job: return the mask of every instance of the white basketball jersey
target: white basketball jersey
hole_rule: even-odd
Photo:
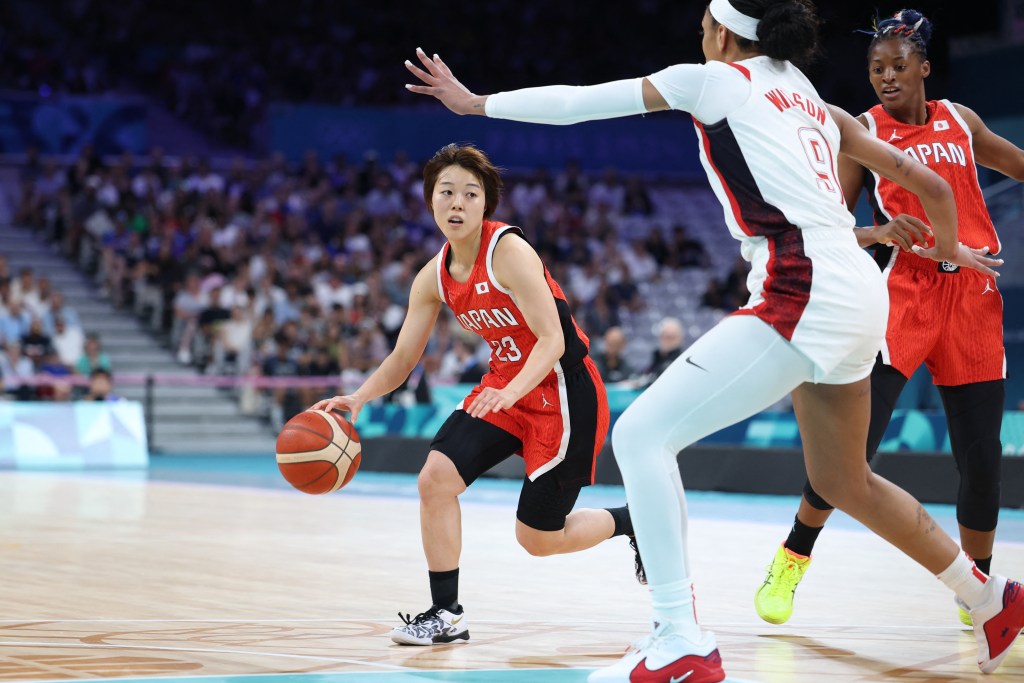
[[[801,71],[792,64],[762,56],[728,64],[713,61],[699,67],[705,80],[696,98],[686,98],[685,93],[694,91],[679,82],[696,76],[695,69],[668,69],[650,78],[661,93],[675,96],[666,98],[673,107],[692,112],[699,139],[701,159],[713,189],[725,209],[725,220],[736,239],[762,236],[767,237],[795,229],[816,228],[851,229],[854,225],[837,178],[837,158],[840,142],[840,132],[817,92]]]

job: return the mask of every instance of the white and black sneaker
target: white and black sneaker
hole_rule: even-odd
[[[413,617],[399,613],[399,617],[405,622],[403,626],[395,627],[391,632],[391,639],[397,644],[423,646],[469,640],[468,624],[463,609],[460,604],[455,613],[433,605],[429,610]]]

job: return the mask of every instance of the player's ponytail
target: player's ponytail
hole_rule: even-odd
[[[813,3],[809,0],[728,0],[739,13],[758,20],[757,31],[758,41],[753,41],[737,35],[736,40],[738,46],[745,50],[755,50],[774,59],[790,61],[802,66],[811,62],[818,52],[818,32],[820,21]]]

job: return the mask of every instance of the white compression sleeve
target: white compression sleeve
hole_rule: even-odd
[[[591,86],[545,86],[498,93],[488,96],[485,105],[485,112],[488,117],[534,123],[565,125],[586,121],[611,118],[646,113],[642,92],[642,79],[637,78],[610,82]]]

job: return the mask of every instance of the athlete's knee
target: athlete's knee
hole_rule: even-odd
[[[815,475],[810,477],[809,484],[824,504],[829,507],[817,508],[825,510],[832,506],[844,510],[854,509],[866,502],[870,495],[870,472],[865,465],[864,477],[857,475],[852,476],[837,469],[829,472]]]
[[[523,524],[518,524],[516,530],[517,541],[523,549],[532,556],[541,557],[554,555],[560,553],[564,532],[546,532],[533,529]]]
[[[820,495],[816,491],[811,484],[809,479],[805,481],[803,492],[804,498],[810,506],[818,510],[825,511],[833,510],[833,506],[829,503]]]
[[[957,516],[959,523],[968,528],[980,531],[989,531],[995,528],[997,522],[1001,491],[1001,441],[997,438],[984,438],[976,441],[970,445],[961,460],[961,482]]]
[[[465,484],[451,460],[437,451],[431,451],[418,477],[418,489],[421,499],[457,496],[465,489]]]
[[[617,462],[621,466],[657,457],[665,448],[666,425],[658,423],[656,419],[652,419],[651,411],[638,404],[639,398],[625,410],[615,423],[612,432],[612,443],[614,456]]]

